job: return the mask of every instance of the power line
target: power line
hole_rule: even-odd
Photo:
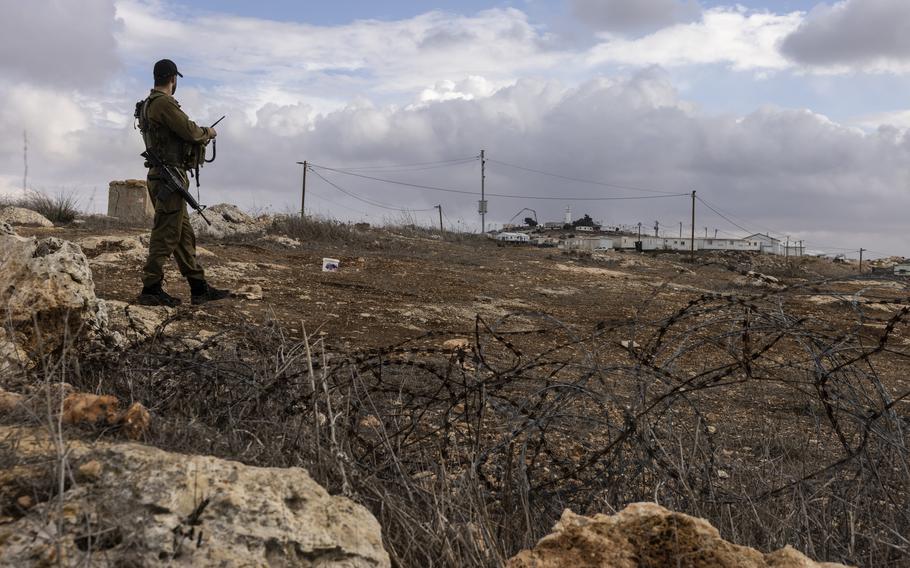
[[[373,206],[384,209],[402,212],[427,212],[432,210],[432,208],[426,209],[401,208],[368,199],[346,190],[335,183],[326,178],[317,171],[311,170],[314,174],[331,186],[343,193],[355,199]]]
[[[601,201],[634,200],[653,199],[688,196],[689,194],[685,193],[642,196],[583,197],[572,197],[564,196],[558,197],[492,193],[487,191],[486,196],[514,199],[539,200],[566,201]],[[413,188],[467,195],[480,195],[480,192],[438,187],[401,181],[355,173],[351,171],[310,164],[313,167],[345,175]]]
[[[735,222],[723,214],[713,207],[700,197],[696,197],[696,199],[716,214],[728,222],[740,229],[746,233],[754,233],[754,231],[749,230]]]
[[[574,177],[513,164],[498,160],[488,158],[487,161],[512,168],[535,173],[560,179],[618,189],[643,192],[648,193],[653,193],[677,196],[675,193],[643,188],[632,186],[616,184],[605,182]]]
[[[352,166],[348,166],[340,169],[351,171],[384,170],[388,170],[412,168],[420,168],[412,171],[419,171],[423,169],[431,169],[456,165],[477,161],[480,156],[471,156],[473,157],[457,158],[454,159],[404,164],[370,165]]]

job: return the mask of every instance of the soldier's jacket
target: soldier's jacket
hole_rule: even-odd
[[[186,169],[187,145],[194,145],[203,144],[211,139],[209,128],[199,126],[182,111],[178,102],[172,96],[153,89],[150,94],[147,105],[147,118],[149,125],[149,134],[154,148],[164,162],[181,169]],[[155,168],[151,168],[149,173],[154,176],[158,173]]]

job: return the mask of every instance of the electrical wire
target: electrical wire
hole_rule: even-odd
[[[676,196],[675,193],[624,185],[616,184],[605,182],[574,177],[545,171],[518,165],[494,159],[486,158],[487,162],[493,163],[517,169],[560,179],[618,189],[643,192],[648,193],[653,193]]]
[[[716,214],[734,226],[747,233],[755,234],[755,232],[742,226],[720,212],[709,204],[704,200],[697,196],[696,195],[696,199]]]
[[[340,168],[349,171],[386,170],[403,169],[404,172],[408,168],[432,169],[442,167],[447,167],[472,162],[479,160],[479,155],[477,156],[445,160],[404,164],[371,165],[351,166]]]
[[[654,195],[650,196],[623,196],[601,197],[575,197],[563,196],[559,197],[541,196],[534,196],[485,192],[485,196],[513,199],[565,201],[608,201],[653,199],[690,196],[686,193]],[[336,168],[331,168],[310,163],[311,167],[355,177],[418,189],[477,196],[481,195],[481,192],[438,187],[366,175]]]
[[[432,211],[434,208],[425,209],[403,208],[398,207],[365,198],[347,190],[326,178],[317,171],[311,170],[315,175],[337,190],[357,200],[379,208],[402,212],[425,212]]]

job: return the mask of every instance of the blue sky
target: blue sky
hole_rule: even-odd
[[[666,0],[363,1],[291,2],[140,0],[37,1],[0,4],[0,94],[7,103],[0,111],[3,132],[29,132],[29,184],[53,191],[65,188],[102,211],[107,181],[145,175],[136,157],[142,146],[132,126],[132,107],[149,89],[151,64],[162,56],[174,59],[185,74],[176,96],[188,113],[203,123],[227,113],[219,135],[219,163],[206,169],[203,200],[278,211],[293,209],[298,202],[299,160],[340,166],[420,163],[476,155],[482,147],[492,159],[619,185],[688,193],[692,188],[749,229],[770,228],[816,247],[864,248],[899,253],[904,247],[904,210],[910,207],[910,34],[910,2],[899,0],[778,1]],[[529,199],[492,199],[489,220],[504,223],[522,206],[533,206],[541,216],[560,218],[566,204],[609,223],[674,226],[686,217],[686,204],[672,200],[593,202],[577,199],[629,194],[620,190],[556,180],[490,163],[488,183],[499,192]],[[312,189],[311,212],[346,219],[380,222],[400,209],[425,210],[441,202],[453,224],[478,228],[475,199],[326,173],[346,194],[315,178]],[[428,170],[385,170],[398,181],[474,190],[480,166],[470,162]],[[9,135],[0,141],[0,193],[22,190],[22,139]],[[698,224],[736,235],[741,229],[706,210]],[[556,195],[566,200],[538,203],[533,196]],[[33,50],[18,49],[35,37],[45,38]]]

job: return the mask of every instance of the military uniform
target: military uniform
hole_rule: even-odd
[[[143,286],[150,287],[161,282],[164,276],[164,265],[172,254],[183,276],[193,285],[193,281],[205,282],[204,270],[197,261],[194,232],[189,221],[187,206],[183,198],[175,192],[163,200],[158,200],[158,193],[164,184],[161,174],[153,166],[149,170],[147,187],[155,208],[154,223],[150,239],[148,259],[143,271]],[[182,178],[185,186],[189,186],[184,164],[186,144],[203,144],[211,138],[209,130],[196,124],[187,117],[173,97],[153,89],[147,101],[146,115],[151,133],[151,138],[162,161],[173,166]]]
[[[204,271],[197,261],[194,232],[188,218],[187,204],[179,192],[171,191],[162,192],[166,197],[159,198],[162,188],[166,187],[165,171],[149,163],[148,190],[155,208],[154,225],[151,234],[148,259],[143,270],[143,289],[138,298],[139,304],[175,306],[181,302],[163,290],[164,265],[173,254],[180,271],[190,284],[192,304],[196,305],[228,297],[230,292],[209,286],[205,279]],[[172,60],[164,59],[156,62],[153,73],[156,87],[144,101],[137,103],[135,115],[147,149],[167,166],[167,170],[180,177],[184,188],[189,188],[187,170],[198,166],[205,157],[204,145],[216,135],[213,128],[200,127],[188,118],[172,95],[176,85],[176,77],[183,77]],[[160,87],[170,86],[170,95]]]

